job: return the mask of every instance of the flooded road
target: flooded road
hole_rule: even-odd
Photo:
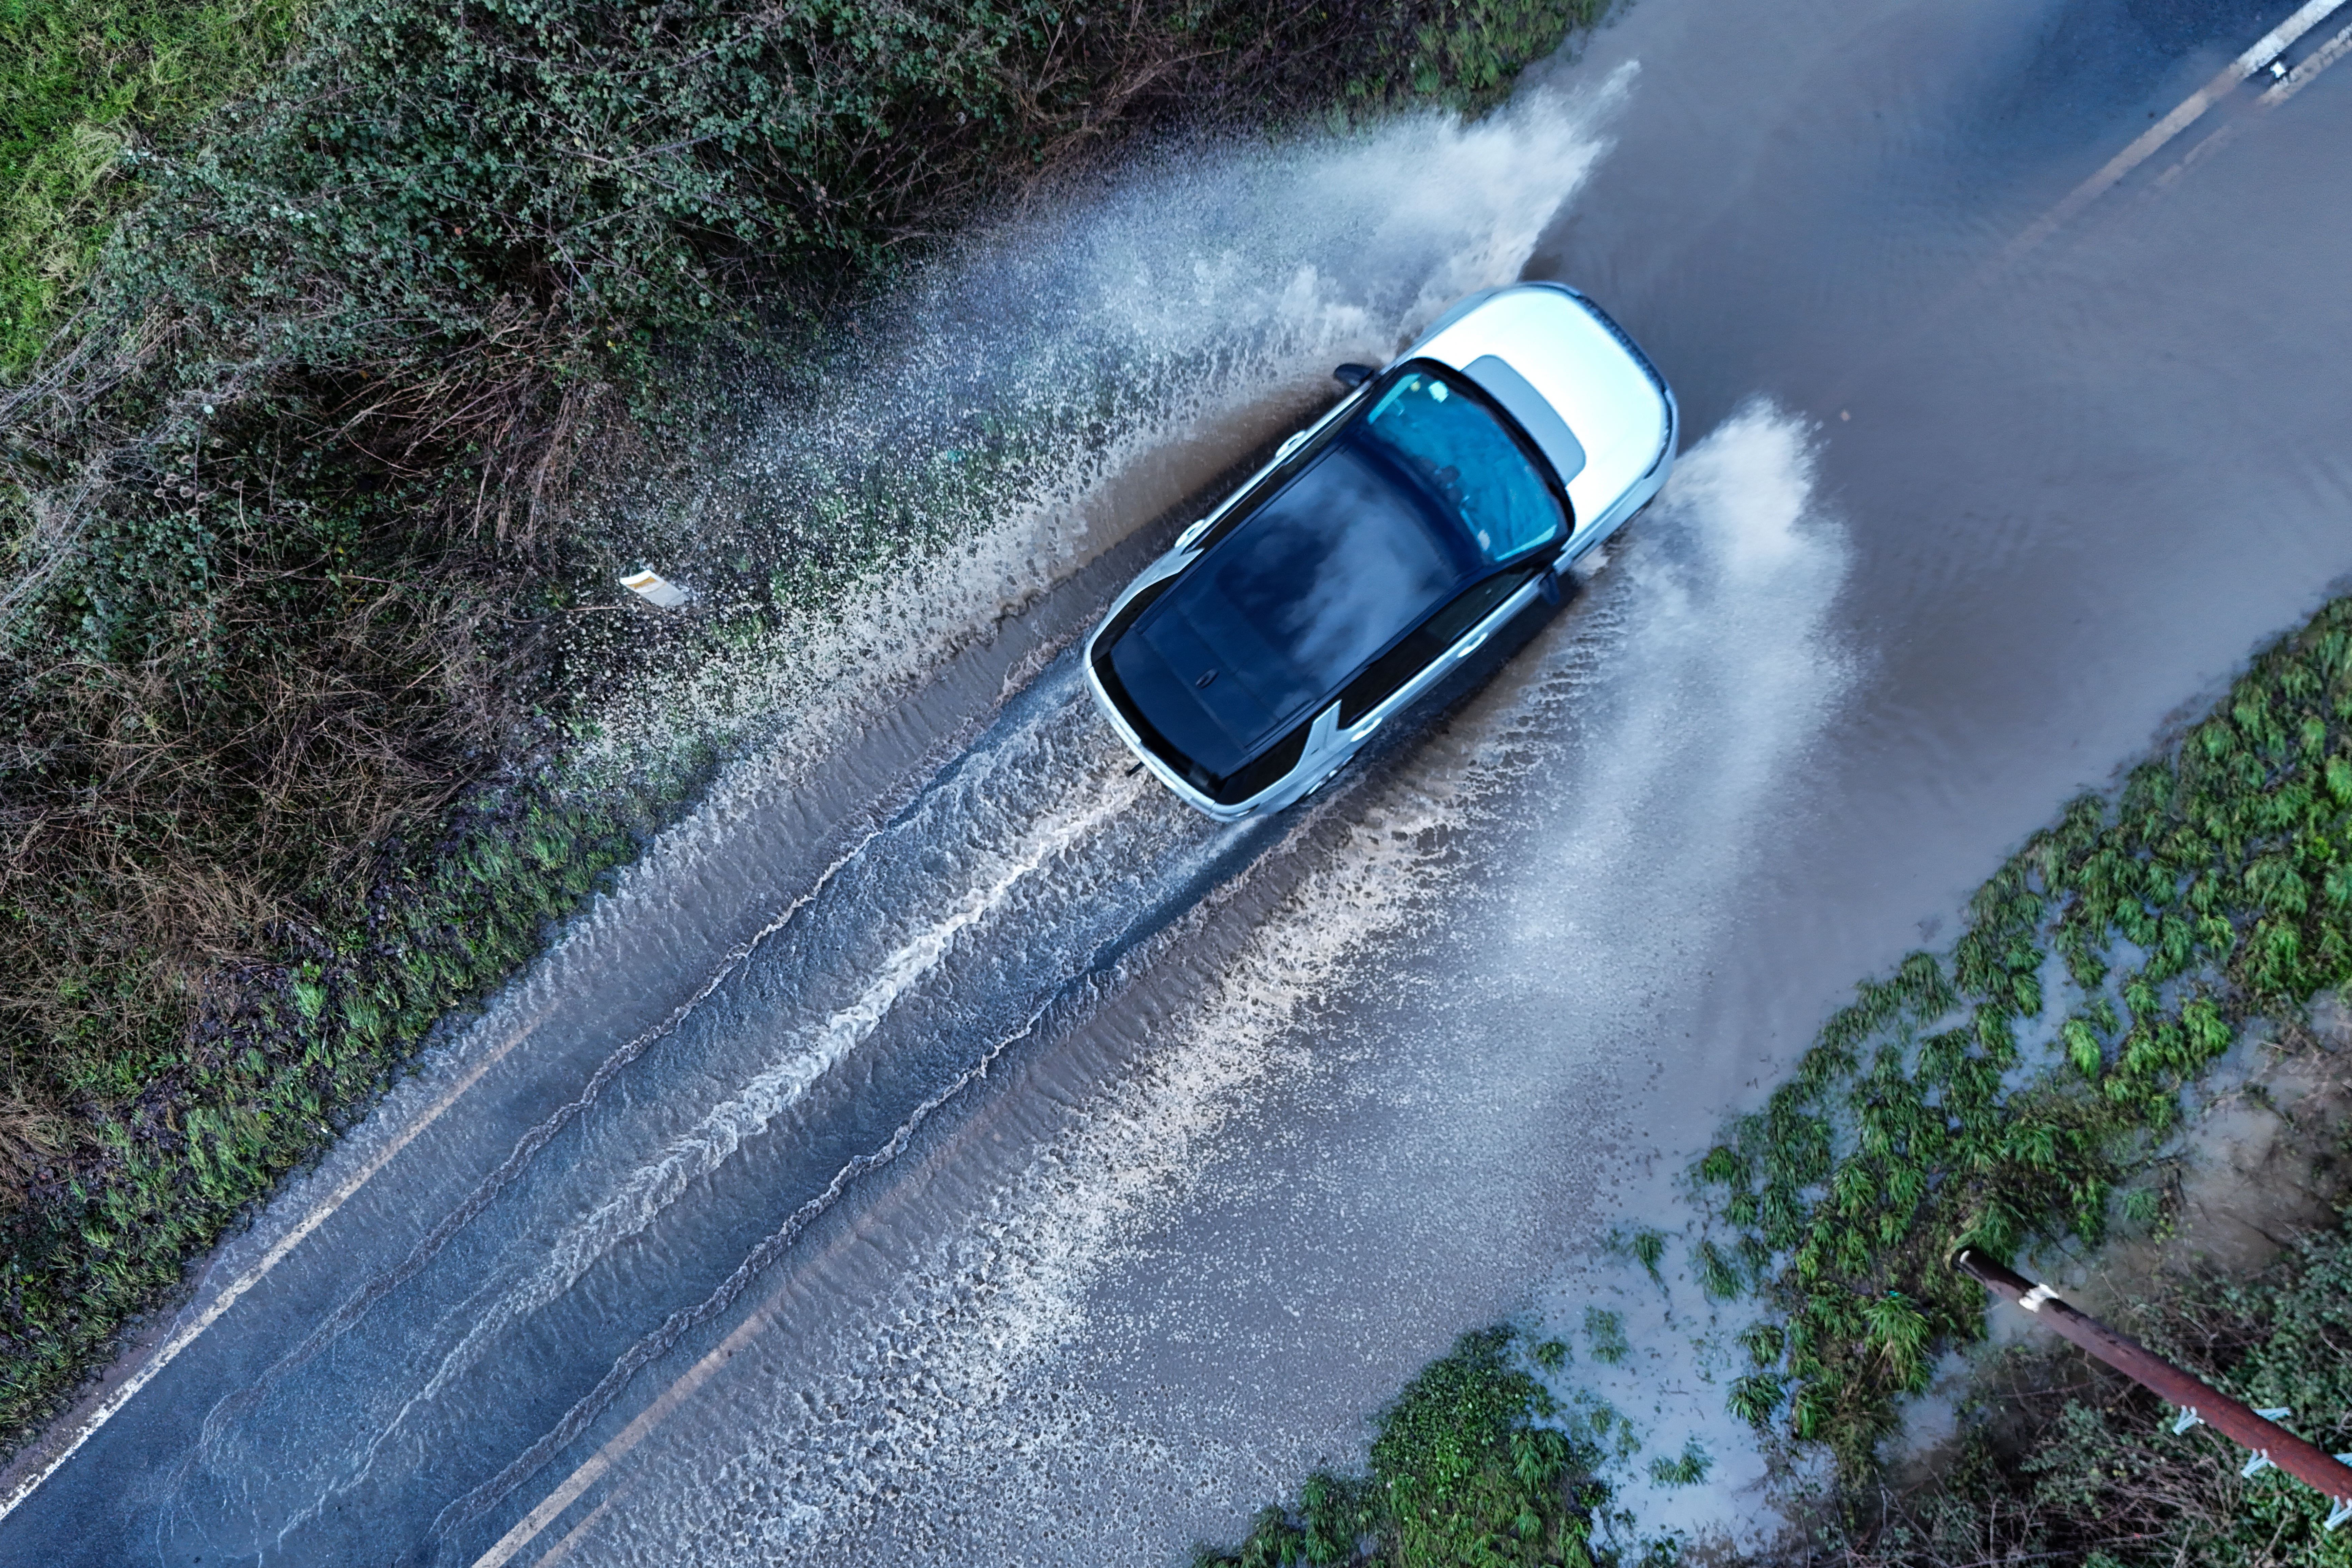
[[[0,1524],[5,1563],[1170,1563],[1365,1442],[1364,1417],[1460,1331],[1511,1313],[1572,1329],[1600,1302],[1637,1328],[1633,1361],[1570,1366],[1632,1422],[1628,1473],[1697,1435],[1717,1459],[1709,1487],[1629,1493],[1653,1524],[1752,1524],[1754,1462],[1721,1412],[1689,1287],[1661,1294],[1604,1246],[1612,1227],[1674,1221],[1672,1178],[1860,978],[1941,931],[1967,890],[2075,789],[2095,785],[2352,573],[2352,478],[2341,418],[2352,230],[2352,70],[2319,74],[2275,108],[2238,94],[2022,257],[2002,248],[2293,8],[2126,0],[1851,5],[1643,0],[1575,59],[1533,71],[1502,120],[1470,132],[1407,125],[1364,144],[1222,153],[1198,171],[1152,170],[1045,225],[1061,273],[983,257],[928,299],[944,320],[992,318],[982,347],[1026,386],[1106,366],[1138,387],[1066,487],[972,552],[935,641],[893,633],[926,681],[847,691],[841,712],[743,771],[219,1261],[110,1417]],[[1491,681],[1278,822],[1216,828],[1133,776],[1083,701],[1066,642],[1224,465],[1295,422],[1330,361],[1384,353],[1452,294],[1525,272],[1584,287],[1643,343],[1679,392],[1691,443],[1668,496]],[[753,710],[775,687],[692,671],[678,685]]]

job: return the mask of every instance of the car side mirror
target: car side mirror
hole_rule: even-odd
[[[1373,377],[1377,373],[1372,367],[1354,363],[1346,363],[1336,367],[1332,374],[1334,377],[1345,386],[1352,390]]]

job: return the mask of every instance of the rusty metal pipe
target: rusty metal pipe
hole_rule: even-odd
[[[2046,1287],[2031,1281],[1974,1249],[1963,1247],[1952,1257],[1953,1265],[1981,1282],[1990,1291],[2034,1313],[2048,1328],[2182,1409],[2186,1416],[2208,1425],[2254,1454],[2260,1461],[2291,1473],[2337,1502],[2336,1523],[2352,1509],[2352,1468],[2243,1405],[2159,1358],[2135,1341],[2069,1305]],[[2250,1461],[2249,1474],[2263,1467]]]

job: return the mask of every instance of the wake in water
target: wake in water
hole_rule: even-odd
[[[486,1379],[494,1385],[551,1307],[559,1318],[584,1279],[608,1291],[614,1251],[651,1233],[673,1205],[803,1102],[887,1022],[903,1037],[941,996],[954,998],[972,1035],[989,1028],[991,1005],[1034,1009],[1035,993],[1052,994],[1124,917],[1128,893],[1154,868],[1181,882],[1222,837],[1154,790],[1119,766],[1125,754],[1094,721],[1068,668],[1045,682],[995,741],[967,757],[912,812],[866,842],[790,921],[773,926],[728,993],[682,1022],[689,1037],[670,1041],[671,1060],[606,1075],[525,1138],[510,1159],[393,1274],[364,1285],[296,1352],[209,1417],[195,1463],[224,1478],[262,1469],[301,1498],[264,1528],[281,1543],[332,1503],[371,1482],[384,1455],[403,1475],[426,1460],[450,1428],[478,1421]],[[317,1391],[299,1373],[332,1348],[339,1372],[378,1369],[353,1380],[361,1394],[332,1412],[306,1411]],[[970,974],[992,940],[1019,953],[997,976],[1003,1005]]]
[[[856,1176],[896,1158],[912,1127],[1034,1026],[1042,1007],[1213,879],[1223,838],[1119,771],[1066,672],[1027,720],[961,766],[936,823],[921,812],[875,835],[730,960],[730,980],[620,1050],[396,1268],[359,1289],[273,1373],[214,1411],[177,1487],[185,1505],[158,1533],[209,1549],[292,1551],[344,1510],[429,1494],[453,1455],[524,1453],[503,1476],[442,1516],[457,1529],[583,1430],[634,1373],[731,1302]],[[777,426],[758,473],[778,510],[844,504],[826,479],[893,453],[920,462],[981,419],[1045,432],[1013,486],[972,490],[993,510],[947,518],[933,552],[835,622],[809,621],[639,689],[604,723],[600,742],[614,759],[753,735],[821,752],[831,715],[851,717],[1106,542],[1075,519],[1073,500],[1133,457],[1167,448],[1197,419],[1318,382],[1337,358],[1380,355],[1461,292],[1509,279],[1603,147],[1594,126],[1625,89],[1623,74],[1584,100],[1537,95],[1478,127],[1422,119],[1363,138],[1223,154],[1216,166],[1152,171],[1093,205],[994,237],[937,272],[908,304],[914,329],[816,416]],[[1188,1067],[1127,1112],[1173,1147],[1223,1089],[1185,1101],[1183,1084],[1240,1083],[1263,1069],[1262,1031],[1236,1025],[1223,1068]],[[655,900],[665,860],[722,853],[738,798],[724,790],[625,887],[621,906]],[[1072,1179],[1109,1182],[1126,1195],[1101,1214],[1139,1206],[1165,1167],[1129,1148],[1070,1149]],[[780,1160],[812,1194],[746,1252],[744,1236]],[[332,1352],[337,1372],[365,1396],[322,1411],[293,1375]],[[894,1095],[883,1140],[842,1165],[814,1163]],[[606,1373],[582,1397],[575,1362],[625,1330]],[[670,1266],[698,1253],[743,1260],[717,1283]],[[564,1369],[517,1397],[517,1367]],[[716,1182],[757,1141],[767,1164]],[[1031,752],[1043,760],[992,782],[987,770]]]
[[[1665,498],[1586,602],[1394,774],[1358,782],[1324,809],[1352,820],[1338,846],[1127,1079],[1106,1085],[1010,1187],[904,1270],[887,1304],[822,1352],[803,1343],[782,1385],[749,1384],[648,1454],[613,1507],[567,1549],[579,1563],[677,1561],[677,1542],[701,1542],[687,1561],[878,1562],[1020,1553],[1074,1563],[1166,1561],[1194,1536],[1237,1533],[1250,1509],[1334,1455],[1328,1420],[1378,1405],[1394,1383],[1338,1395],[1307,1381],[1350,1363],[1350,1350],[1284,1308],[1336,1257],[1328,1297],[1356,1309],[1329,1325],[1345,1340],[1382,1298],[1421,1299],[1430,1273],[1487,1276],[1529,1245],[1530,1216],[1559,1205],[1580,1141],[1551,1107],[1614,1071],[1617,1024],[1675,983],[1675,961],[1707,940],[1770,797],[1835,702],[1847,677],[1822,628],[1845,569],[1842,534],[1814,510],[1809,433],[1801,422],[1757,404],[1686,455]],[[1412,1016],[1453,1020],[1424,1072],[1401,1072],[1393,1035],[1351,1047],[1331,1034],[1329,1008],[1397,966],[1405,937],[1444,954],[1447,984],[1475,1015],[1526,1016],[1530,997],[1559,997],[1544,1028],[1480,1030],[1424,998]],[[1179,1388],[1125,1404],[1103,1391],[1118,1361],[1167,1336],[1247,1343],[1271,1332],[1296,1345],[1290,1382],[1238,1403]],[[1169,1256],[1184,1257],[1187,1312],[1130,1300]],[[745,1429],[768,1435],[730,1458],[711,1448]],[[1033,1528],[1040,1518],[1064,1522],[1049,1544]]]
[[[933,977],[963,935],[1001,914],[1013,893],[1134,805],[1149,781],[1126,776],[1048,810],[1003,851],[982,850],[966,868],[963,891],[873,966],[856,996],[791,1037],[783,1051],[644,1162],[610,1174],[617,1184],[553,1238],[541,1260],[520,1278],[496,1278],[446,1314],[444,1323],[463,1332],[388,1421],[373,1420],[356,1462],[343,1461],[344,1475],[320,1493],[320,1507],[338,1491],[365,1479],[383,1445],[399,1440],[413,1412],[447,1394],[526,1319],[562,1298],[618,1246],[646,1231],[698,1181],[711,1177],[750,1139],[759,1136],[864,1043],[897,1005]],[[307,1510],[287,1521],[289,1530],[308,1517]]]

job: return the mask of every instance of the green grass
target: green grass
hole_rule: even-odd
[[[1293,1507],[1262,1510],[1248,1538],[1238,1548],[1199,1548],[1193,1568],[1285,1568],[1290,1564],[1391,1564],[1398,1568],[1583,1568],[1619,1561],[1594,1538],[1610,1493],[1590,1475],[1601,1455],[1589,1441],[1571,1436],[1551,1419],[1561,1412],[1541,1384],[1517,1359],[1520,1344],[1513,1329],[1499,1326],[1463,1336],[1449,1354],[1425,1367],[1377,1418],[1368,1469],[1359,1475],[1310,1477]],[[1528,1351],[1538,1365],[1553,1358],[1540,1344]],[[1704,1471],[1704,1455],[1691,1460]]]
[[[1631,1353],[1631,1345],[1624,1330],[1622,1315],[1612,1310],[1588,1306],[1583,1313],[1583,1325],[1591,1355],[1596,1362],[1608,1365],[1622,1365]]]
[[[1687,1439],[1680,1454],[1672,1458],[1661,1457],[1652,1461],[1648,1472],[1654,1483],[1662,1487],[1696,1486],[1705,1483],[1712,1470],[1712,1458],[1696,1438]]]
[[[283,54],[310,0],[0,0],[0,379],[18,374],[45,346],[115,217],[138,198],[136,158],[185,133],[215,106],[252,83]]]

